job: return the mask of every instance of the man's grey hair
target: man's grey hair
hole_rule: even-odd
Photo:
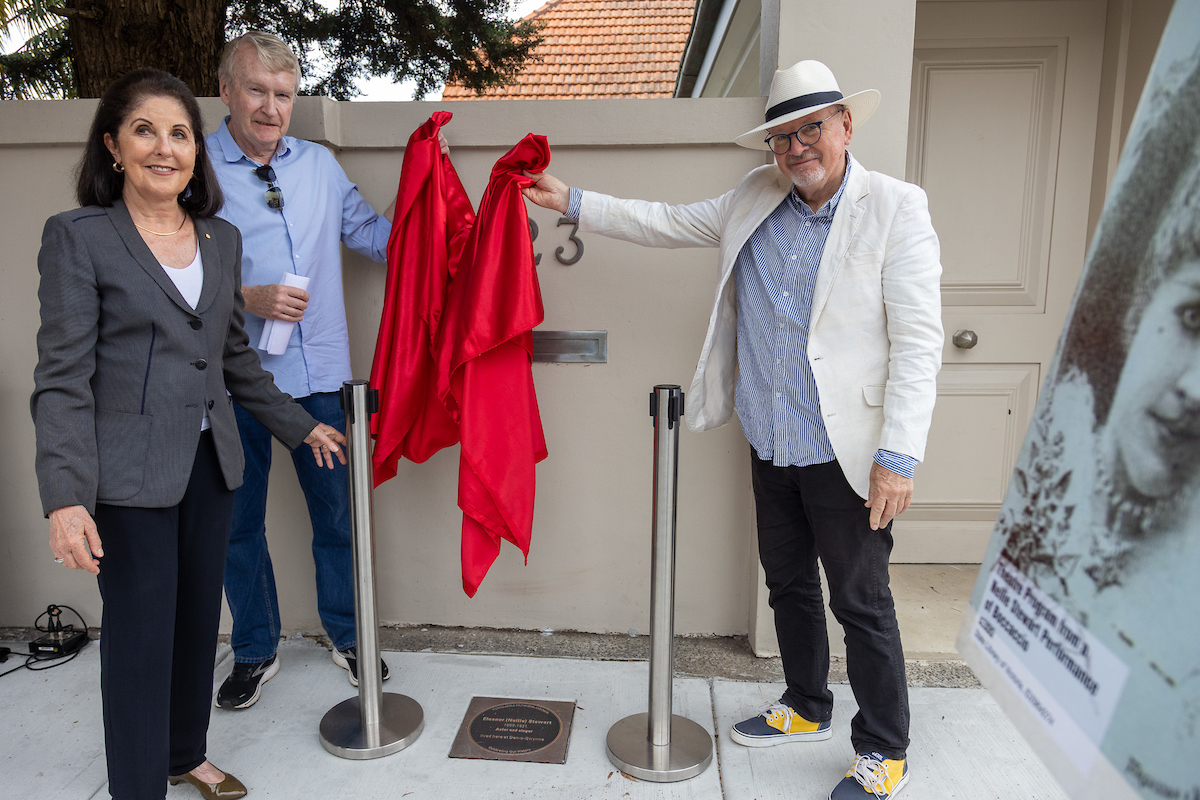
[[[233,83],[236,54],[243,43],[254,48],[255,54],[262,65],[271,72],[292,71],[295,76],[295,86],[298,91],[301,77],[300,63],[288,44],[273,34],[253,30],[236,37],[226,44],[221,57],[218,71],[219,79],[229,83]]]

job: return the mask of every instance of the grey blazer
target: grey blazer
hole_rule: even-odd
[[[226,485],[231,491],[242,483],[244,460],[230,394],[291,450],[299,445],[318,423],[287,395],[278,390],[251,347],[243,327],[244,304],[241,292],[241,235],[234,226],[219,218],[194,218],[203,264],[203,289],[195,310],[191,309],[138,233],[122,201],[111,207],[90,206],[59,214],[46,221],[38,260],[41,325],[37,336],[38,358],[31,409],[36,429],[36,468],[44,513],[78,503],[94,514],[96,502],[120,506],[167,507],[180,503],[187,486],[199,439],[204,405],[208,409],[213,437]]]

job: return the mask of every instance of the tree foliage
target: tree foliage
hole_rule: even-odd
[[[54,12],[62,6],[62,0],[0,0],[0,39],[25,39],[25,44],[11,54],[0,55],[0,99],[27,99],[41,97],[69,98],[77,96],[74,75],[70,60],[71,50],[68,39],[66,19]]]
[[[0,98],[98,96],[112,79],[135,66],[153,66],[174,72],[200,96],[217,93],[216,60],[223,42],[252,28],[272,32],[289,42],[300,60],[305,77],[301,92],[347,99],[357,94],[356,80],[371,76],[390,76],[394,81],[414,80],[418,99],[448,81],[479,91],[512,82],[541,40],[538,23],[507,20],[510,0],[343,0],[335,10],[312,0],[0,0],[0,36],[29,37],[23,46],[9,55],[0,55]]]

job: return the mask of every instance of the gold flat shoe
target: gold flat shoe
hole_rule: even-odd
[[[206,800],[232,800],[246,796],[249,790],[235,777],[227,773],[222,781],[218,783],[208,783],[201,780],[190,773],[179,776],[169,776],[168,781],[172,786],[185,782],[194,786]]]

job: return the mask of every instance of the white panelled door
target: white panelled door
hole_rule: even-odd
[[[1084,262],[1107,6],[1104,2],[1051,0],[1041,2],[933,1],[918,3],[913,64],[907,179],[924,187],[929,194],[931,213],[942,244],[944,322],[947,336],[937,404],[925,462],[918,468],[913,507],[895,523],[894,562],[978,562],[982,557]],[[967,350],[951,341],[959,330],[972,332],[977,343]]]

